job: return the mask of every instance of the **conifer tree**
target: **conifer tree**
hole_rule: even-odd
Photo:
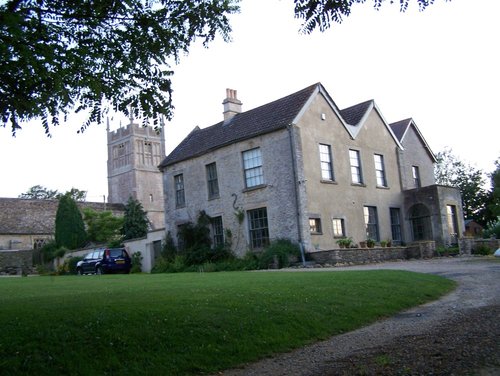
[[[137,200],[130,197],[126,205],[125,210],[124,221],[122,229],[122,233],[124,237],[124,240],[138,238],[146,236],[148,229],[148,221],[146,213],[143,208],[142,204]]]
[[[75,200],[68,194],[66,194],[60,197],[56,215],[55,228],[55,240],[58,247],[65,247],[69,249],[75,249],[84,245],[87,237],[84,224],[83,219]]]

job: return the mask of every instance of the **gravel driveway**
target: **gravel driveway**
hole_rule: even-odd
[[[410,309],[390,318],[379,321],[369,326],[287,353],[239,368],[221,372],[224,376],[247,375],[433,375],[500,375],[500,260],[480,257],[456,257],[414,261],[407,261],[338,268],[300,269],[300,272],[383,269],[396,269],[435,274],[458,281],[457,289],[440,300]]]

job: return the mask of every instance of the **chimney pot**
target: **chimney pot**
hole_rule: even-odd
[[[237,90],[226,88],[226,99],[222,102],[224,110],[223,112],[224,118],[224,122],[227,123],[231,119],[237,114],[242,112],[242,102],[237,99]]]

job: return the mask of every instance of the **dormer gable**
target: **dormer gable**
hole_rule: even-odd
[[[417,126],[415,122],[412,118],[408,118],[403,120],[389,124],[393,132],[398,139],[400,143],[404,148],[405,144],[405,141],[407,138],[408,133],[413,131],[429,155],[429,156],[434,163],[438,162],[436,158],[430,147]]]

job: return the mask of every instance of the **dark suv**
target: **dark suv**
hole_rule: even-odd
[[[78,262],[76,270],[78,275],[89,274],[93,273],[98,274],[112,273],[119,272],[128,274],[130,272],[131,264],[131,260],[127,252],[124,248],[105,248],[101,249],[97,249],[87,254],[83,260]]]

